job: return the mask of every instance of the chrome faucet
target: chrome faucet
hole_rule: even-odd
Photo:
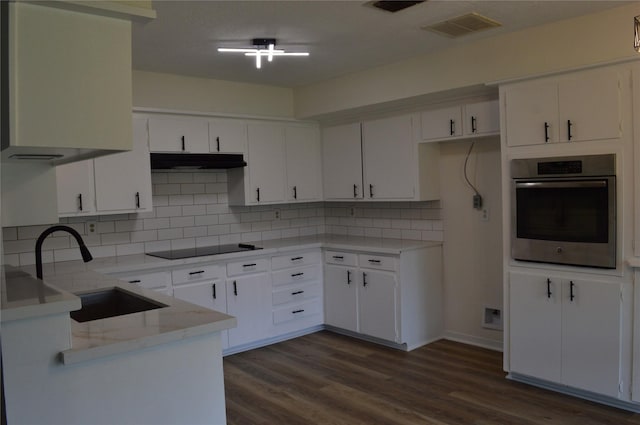
[[[50,234],[57,231],[65,231],[71,234],[76,240],[79,246],[84,263],[85,262],[91,261],[93,258],[79,233],[74,229],[68,226],[62,225],[56,225],[47,229],[41,233],[36,242],[35,250],[36,264],[36,272],[37,278],[42,279],[43,275],[42,266],[42,245],[45,238]]]

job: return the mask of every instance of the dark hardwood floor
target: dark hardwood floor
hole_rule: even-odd
[[[501,353],[454,342],[442,340],[408,353],[324,331],[224,358],[227,417],[229,425],[264,424],[274,425],[355,424],[512,425],[553,424],[586,425],[621,425],[640,424],[640,415],[578,399],[507,380],[503,371]]]

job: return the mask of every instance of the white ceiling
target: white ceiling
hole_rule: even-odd
[[[490,36],[616,7],[630,2],[622,1],[571,0],[567,1],[527,1],[430,0],[397,13],[390,13],[367,6],[365,0],[320,1],[312,0],[277,1],[175,1],[153,0],[158,19],[145,24],[133,23],[133,69],[226,80],[291,87],[301,86],[401,60]],[[425,26],[470,12],[476,12],[502,23],[503,27],[453,39],[420,29]],[[239,54],[217,53],[217,47],[250,47],[252,38],[277,38],[277,46],[288,51],[309,51],[310,57],[280,57],[256,70],[254,59]]]

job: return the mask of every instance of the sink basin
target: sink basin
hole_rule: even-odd
[[[135,313],[166,307],[167,305],[163,304],[124,290],[119,288],[113,288],[89,293],[77,294],[81,299],[82,309],[70,313],[71,318],[79,322],[84,322],[102,319]]]

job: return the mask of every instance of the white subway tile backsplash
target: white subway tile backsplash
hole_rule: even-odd
[[[156,213],[156,217],[160,218],[169,217],[179,216],[182,215],[182,208],[184,207],[178,206],[164,206],[160,207],[156,207],[155,209]]]
[[[319,202],[311,203],[228,207],[227,171],[209,170],[193,172],[152,172],[154,210],[150,212],[88,217],[72,217],[59,220],[79,230],[94,256],[126,255],[180,248],[255,241],[329,233],[345,235],[443,241],[444,234],[439,201],[425,202]],[[35,240],[48,226],[4,227],[3,232],[5,263],[19,265],[33,264]],[[43,262],[80,259],[75,239],[61,233],[55,233],[44,241]],[[85,227],[87,221],[97,221],[97,233],[87,234]],[[276,210],[280,210],[280,217],[276,219]]]
[[[178,195],[170,195],[169,198],[169,205],[193,205],[194,203],[194,195],[190,194],[182,194]]]

